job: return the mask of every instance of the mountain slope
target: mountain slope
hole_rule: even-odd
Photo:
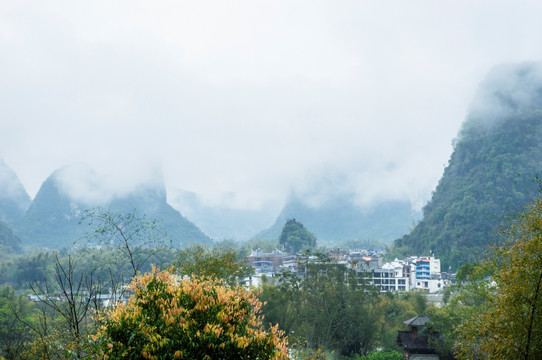
[[[466,262],[473,261],[486,250],[488,245],[500,241],[499,229],[509,216],[517,213],[528,203],[540,194],[535,179],[542,169],[542,64],[531,63],[499,67],[492,71],[481,85],[478,94],[468,117],[462,126],[448,165],[431,199],[423,209],[424,217],[411,233],[395,241],[395,249],[405,254],[428,254],[431,250],[442,260],[443,269],[454,269]]]
[[[34,200],[22,220],[17,223],[16,232],[25,245],[53,248],[71,247],[75,241],[79,240],[91,230],[79,223],[86,210],[99,206],[115,212],[131,212],[135,210],[137,215],[145,215],[158,221],[171,238],[175,246],[183,246],[194,242],[207,244],[212,241],[189,221],[167,203],[165,188],[161,182],[151,184],[141,185],[129,192],[116,196],[102,197],[95,197],[95,201],[75,195],[66,190],[67,185],[63,180],[63,176],[72,169],[68,167],[56,171],[44,182]],[[91,186],[83,186],[79,184],[79,188],[87,190],[85,196],[89,193],[98,194],[105,191],[102,187],[99,176],[89,170],[82,178],[93,180]]]
[[[0,160],[0,219],[11,224],[21,218],[30,205],[31,201],[29,196],[13,170],[7,166],[7,164],[2,160]]]
[[[386,201],[363,208],[356,205],[352,202],[353,196],[344,195],[336,197],[317,207],[310,206],[297,198],[291,199],[282,210],[273,226],[254,237],[264,239],[278,239],[287,220],[294,218],[299,221],[316,236],[318,240],[330,244],[346,240],[373,240],[390,241],[406,233],[413,220],[410,201]]]
[[[2,254],[8,254],[22,251],[21,250],[21,240],[16,236],[11,228],[7,224],[0,220],[0,258]]]

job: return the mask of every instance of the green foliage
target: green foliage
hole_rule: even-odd
[[[27,255],[18,256],[13,258],[11,263],[11,267],[6,274],[8,278],[6,279],[13,287],[18,289],[23,288],[28,288],[28,285],[32,282],[42,282],[46,279],[52,277],[54,273],[54,260],[58,253],[57,251],[39,251],[39,252]]]
[[[540,359],[542,355],[542,199],[538,199],[522,214],[519,222],[511,226],[507,232],[508,240],[504,246],[495,249],[493,255],[475,270],[492,273],[491,281],[484,289],[485,303],[476,310],[462,317],[460,324],[455,327],[458,337],[455,345],[459,358],[465,359],[474,357],[520,359]]]
[[[303,344],[312,351],[323,350],[335,350],[342,356],[351,356],[355,354],[365,354],[372,350],[377,341],[377,332],[378,326],[377,315],[374,311],[377,297],[374,287],[365,284],[362,277],[358,277],[356,271],[349,269],[342,265],[329,263],[323,256],[316,261],[306,261],[300,264],[303,268],[303,277],[288,273],[281,274],[277,285],[264,285],[261,292],[260,299],[266,304],[263,309],[267,322],[276,323],[287,332],[294,343]]]
[[[192,279],[186,278],[182,280],[168,272],[154,270],[150,273],[135,278],[131,285],[133,295],[126,304],[122,304],[110,311],[103,313],[100,317],[103,324],[93,339],[97,345],[96,350],[99,358],[166,359],[184,358],[190,359],[287,359],[286,341],[276,326],[267,331],[263,330],[262,318],[258,315],[260,304],[253,294],[242,288],[224,286],[219,280]]]
[[[22,250],[21,244],[21,240],[16,236],[10,226],[4,222],[0,220],[0,253],[2,257],[7,254],[20,253]]]
[[[401,352],[393,350],[382,350],[380,351],[376,351],[369,354],[365,356],[357,357],[357,360],[401,360],[403,359],[403,355]]]
[[[14,290],[8,287],[3,287],[0,291],[0,359],[2,356],[6,359],[17,359],[21,358],[21,354],[25,351],[29,343],[35,338],[29,326],[35,322],[36,308],[22,295],[16,294]]]
[[[374,310],[378,317],[377,321],[379,326],[378,331],[379,342],[378,347],[389,350],[400,350],[396,343],[397,335],[397,331],[404,330],[404,326],[403,321],[416,316],[425,314],[428,307],[426,297],[420,292],[410,291],[412,292],[398,293],[388,292],[380,295],[376,303]]]
[[[196,276],[211,279],[221,279],[231,285],[236,284],[254,273],[254,269],[244,264],[235,249],[228,247],[220,248],[216,247],[210,248],[199,245],[194,245],[184,250],[181,250],[175,263],[181,275]]]
[[[306,229],[302,224],[298,222],[294,219],[289,219],[284,226],[281,234],[279,240],[279,244],[283,246],[286,251],[290,253],[297,253],[301,251],[313,249],[316,245],[317,240],[315,236]]]
[[[417,254],[428,254],[430,250],[440,258],[444,270],[456,269],[462,264],[474,261],[485,253],[488,245],[502,241],[498,231],[509,215],[517,213],[538,195],[538,184],[533,180],[542,167],[542,153],[540,145],[542,141],[542,112],[538,110],[523,111],[518,109],[497,123],[489,125],[490,119],[470,118],[464,123],[448,165],[431,199],[423,209],[424,217],[411,233],[395,241],[394,246],[396,255]]]

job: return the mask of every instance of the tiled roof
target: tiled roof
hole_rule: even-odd
[[[405,325],[412,326],[425,326],[428,321],[429,323],[429,318],[426,316],[417,316],[415,317],[410,319],[403,322]]]

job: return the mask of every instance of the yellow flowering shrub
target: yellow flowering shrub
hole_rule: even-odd
[[[180,279],[167,271],[159,271],[154,268],[150,273],[136,277],[130,285],[133,294],[126,304],[120,304],[115,308],[99,315],[98,319],[101,323],[97,333],[92,339],[95,343],[98,355],[102,358],[109,359],[129,358],[137,359],[287,359],[286,339],[276,325],[268,331],[264,330],[260,310],[261,304],[254,294],[243,288],[226,286],[218,280],[195,278]]]

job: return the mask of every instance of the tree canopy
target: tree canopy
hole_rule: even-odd
[[[286,251],[292,253],[296,253],[305,250],[315,248],[317,240],[315,236],[310,232],[299,222],[294,219],[288,219],[283,228],[282,232],[279,238],[279,244],[283,246]]]
[[[101,315],[102,324],[93,340],[97,343],[98,355],[104,358],[186,359],[287,359],[286,340],[277,326],[271,327],[268,331],[264,330],[262,318],[259,314],[261,304],[253,293],[243,288],[225,286],[221,281],[198,278],[187,278],[181,279],[167,271],[154,270],[150,273],[136,277],[130,285],[133,295],[126,304],[121,304],[112,310]]]
[[[542,359],[542,199],[537,199],[521,216],[520,221],[507,229],[508,240],[505,246],[496,249],[494,255],[477,268],[478,271],[492,271],[491,286],[487,287],[487,301],[479,310],[462,319],[461,324],[456,328],[460,336],[456,348],[460,357],[465,359],[474,357],[518,359]]]
[[[210,279],[221,279],[231,285],[235,284],[254,273],[254,269],[244,264],[238,255],[238,251],[231,247],[221,248],[215,247],[211,248],[199,245],[194,245],[180,251],[176,264],[181,275],[186,275],[190,276],[194,275]]]

